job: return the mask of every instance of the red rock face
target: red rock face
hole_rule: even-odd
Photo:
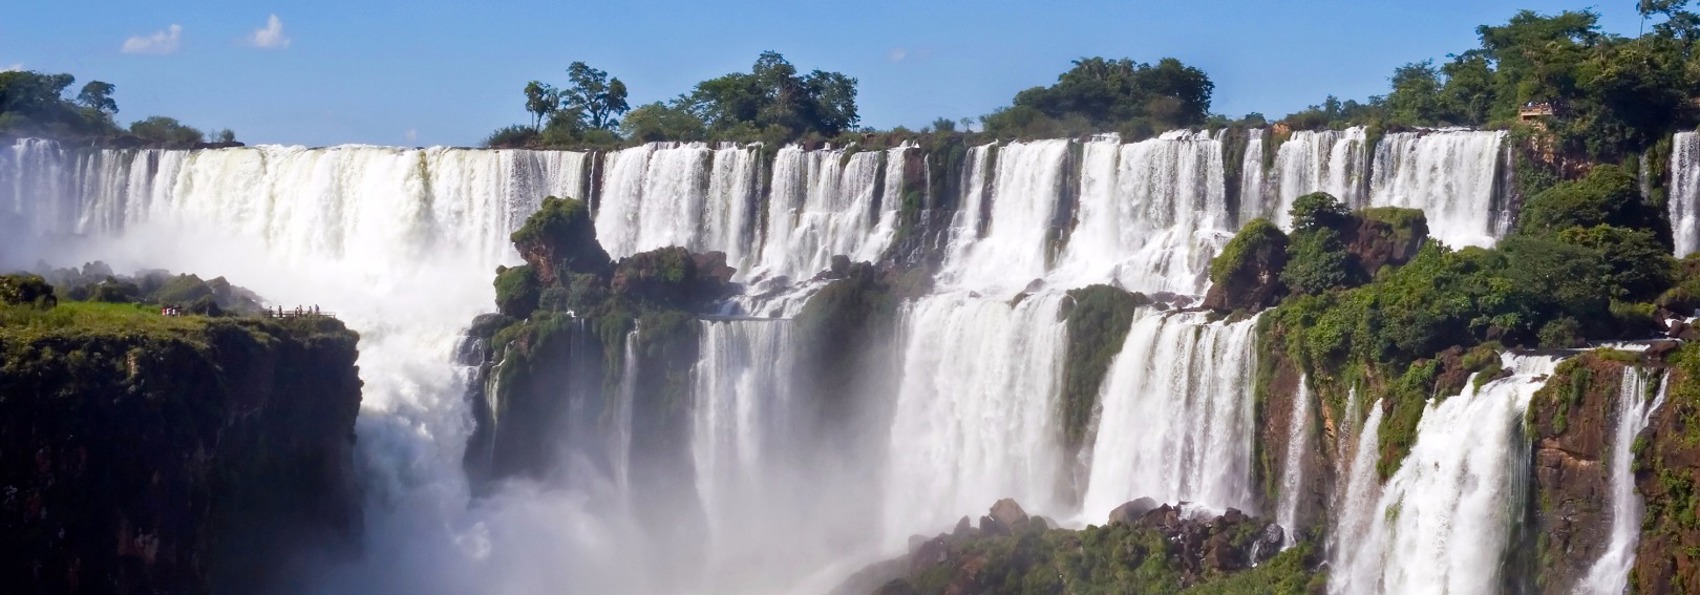
[[[1546,537],[1540,566],[1536,573],[1543,593],[1570,593],[1608,546],[1611,527],[1608,438],[1616,418],[1624,364],[1586,355],[1565,364],[1531,402],[1532,471],[1534,478],[1537,534]]]
[[[1633,593],[1700,593],[1700,520],[1695,517],[1700,500],[1700,438],[1700,403],[1693,398],[1700,388],[1691,366],[1677,366],[1672,373],[1666,402],[1653,416],[1641,439],[1647,445],[1637,453],[1636,489],[1643,495],[1646,507],[1641,538],[1631,576]]]

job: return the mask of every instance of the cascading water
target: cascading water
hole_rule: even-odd
[[[633,448],[653,439],[632,430],[639,369],[634,334],[608,417],[609,476],[570,486],[523,480],[499,483],[486,498],[472,499],[460,461],[468,430],[463,370],[447,365],[466,322],[491,307],[493,267],[518,261],[507,238],[545,195],[587,197],[587,155],[567,152],[262,147],[203,151],[70,151],[44,141],[21,141],[0,155],[0,230],[18,222],[33,234],[86,233],[82,241],[55,243],[50,257],[223,275],[280,303],[320,303],[360,331],[365,400],[358,430],[362,472],[370,479],[365,560],[326,571],[327,592],[637,592],[673,590],[683,583],[713,592],[759,592],[815,584],[798,572],[900,552],[909,535],[937,530],[1006,496],[1035,513],[1100,522],[1113,507],[1138,496],[1250,510],[1255,320],[1208,323],[1203,315],[1140,309],[1103,385],[1083,497],[1071,496],[1056,411],[1067,340],[1061,289],[1109,281],[1135,291],[1201,293],[1206,266],[1237,223],[1279,201],[1281,215],[1299,190],[1329,189],[1354,202],[1364,170],[1361,131],[1294,134],[1263,192],[1261,131],[1254,131],[1242,170],[1240,211],[1229,210],[1220,135],[1181,131],[1130,144],[1108,137],[1085,143],[1075,163],[1067,139],[970,148],[940,279],[943,292],[902,305],[898,388],[880,428],[857,428],[872,438],[883,477],[870,481],[813,448],[798,419],[791,322],[704,320],[693,376],[681,489],[695,494],[704,520],[702,544],[649,541],[630,504]],[[597,237],[616,257],[669,245],[725,252],[743,282],[792,281],[784,303],[765,312],[791,315],[833,255],[877,261],[893,242],[910,148],[870,151],[780,149],[767,185],[758,147],[655,144],[606,155],[596,214]],[[1379,409],[1370,416],[1358,458],[1373,455]],[[1036,278],[1044,288],[1012,301]],[[40,253],[6,253],[29,265]]]
[[[624,590],[637,573],[608,546],[627,530],[585,510],[583,499],[516,484],[474,504],[462,466],[470,421],[465,395],[469,372],[450,364],[467,322],[492,304],[491,271],[499,264],[518,260],[506,237],[545,194],[572,195],[583,189],[581,153],[432,149],[259,147],[200,151],[81,151],[35,142],[12,147],[12,161],[0,170],[0,186],[11,193],[4,205],[51,244],[51,252],[19,254],[17,236],[7,236],[8,257],[70,263],[102,258],[118,269],[152,267],[224,277],[279,304],[319,304],[360,333],[360,374],[365,386],[357,431],[357,461],[367,497],[363,558],[353,566],[327,568],[321,578],[326,592],[455,592],[524,591],[571,585],[594,591]],[[66,177],[125,181],[94,185]]]
[[[1304,457],[1310,450],[1310,438],[1311,404],[1314,398],[1306,377],[1301,375],[1289,419],[1289,427],[1286,452],[1283,461],[1282,481],[1277,511],[1277,522],[1286,530],[1284,546],[1290,546],[1294,543],[1298,527],[1298,511],[1304,475]]]
[[[772,196],[768,209],[766,236],[754,275],[765,277],[787,276],[793,280],[804,280],[829,267],[832,256],[845,255],[853,261],[876,261],[884,253],[895,233],[897,197],[881,197],[889,184],[879,184],[883,166],[887,177],[901,178],[902,149],[856,152],[847,156],[844,150],[805,151],[793,146],[781,149],[775,157]],[[893,172],[887,162],[898,165]]]
[[[1341,573],[1349,569],[1382,564],[1383,552],[1369,551],[1359,547],[1355,540],[1370,534],[1382,491],[1377,468],[1379,456],[1379,431],[1383,414],[1383,403],[1379,398],[1371,405],[1370,412],[1358,429],[1356,442],[1350,450],[1342,448],[1341,453],[1350,453],[1349,465],[1341,470],[1346,488],[1339,495],[1334,508],[1339,512],[1330,535],[1330,567]],[[1359,576],[1343,574],[1329,584],[1330,594],[1353,594],[1374,592],[1375,583],[1358,583]],[[1358,392],[1353,388],[1351,395],[1355,400]],[[1348,416],[1346,420],[1354,420],[1355,416]]]
[[[983,289],[997,295],[1008,295],[1022,290],[1030,281],[1044,277],[1055,227],[1053,219],[1060,202],[1065,179],[1064,170],[1070,142],[1065,140],[1048,140],[1025,143],[1013,143],[997,148],[993,169],[990,195],[971,196],[962,206],[964,210],[979,211],[957,228],[958,233],[983,227],[981,235],[961,233],[951,239],[952,247],[941,275],[941,283],[946,286]],[[974,167],[980,176],[986,175],[980,162],[987,154],[977,149]],[[979,220],[988,213],[989,220]]]
[[[599,241],[615,259],[662,247],[679,246],[698,252],[719,251],[727,254],[727,263],[741,270],[747,268],[746,257],[751,256],[755,232],[755,208],[760,176],[759,154],[756,149],[731,146],[712,149],[703,144],[651,143],[608,154],[604,182],[595,222]]]
[[[808,511],[827,504],[820,494],[811,494],[799,479],[802,475],[801,461],[787,457],[807,443],[800,433],[803,420],[791,386],[795,351],[789,321],[732,320],[700,322],[701,357],[694,370],[692,448],[697,486],[709,528],[703,538],[710,578],[717,592],[752,592],[788,575],[787,566],[830,562],[830,552],[820,541],[821,530],[793,535],[782,552],[773,549],[770,536],[801,525],[829,526],[832,520],[811,519]]]
[[[1170,314],[1142,309],[1135,319],[1122,349],[1111,366],[1100,395],[1101,409],[1083,512],[1086,519],[1102,519],[1118,505],[1142,496],[1169,503],[1185,501],[1217,509],[1232,507],[1252,511],[1250,472],[1254,422],[1251,374],[1255,367],[1253,348],[1256,318],[1233,323],[1205,323],[1200,314]]]
[[[1342,130],[1314,131],[1296,131],[1278,147],[1270,182],[1275,196],[1273,213],[1263,213],[1285,229],[1291,227],[1289,210],[1297,197],[1314,192],[1328,192],[1349,206],[1357,207],[1364,205],[1363,194],[1369,168],[1365,130],[1359,126]]]
[[[1056,317],[1064,295],[1037,293],[1012,306],[1004,302],[956,293],[924,298],[904,309],[905,339],[903,373],[891,428],[886,486],[888,538],[901,540],[917,530],[942,529],[967,512],[981,509],[999,498],[1012,497],[1033,511],[1059,511],[1065,507],[1055,493],[1062,476],[1059,434],[1055,414],[1064,354],[1065,328]]]
[[[1684,257],[1700,250],[1700,135],[1695,132],[1681,132],[1674,135],[1670,168],[1671,175],[1669,201],[1669,214],[1673,231],[1676,257]]]
[[[1149,292],[1203,293],[1208,280],[1209,261],[1233,234],[1225,197],[1222,145],[1217,135],[1204,132],[1177,131],[1137,143],[1121,144],[1115,135],[1101,137],[1083,146],[1077,223],[1048,283],[1069,287],[1104,281]]]
[[[1431,236],[1455,248],[1466,246],[1491,246],[1504,231],[1495,227],[1502,218],[1497,206],[1496,187],[1500,177],[1500,148],[1507,133],[1503,131],[1436,130],[1387,134],[1376,146],[1370,198],[1370,206],[1393,206],[1420,209],[1426,214]]]
[[[1617,595],[1624,592],[1639,541],[1643,508],[1642,498],[1635,492],[1634,452],[1633,446],[1637,436],[1647,427],[1651,414],[1664,403],[1669,377],[1660,378],[1655,396],[1649,400],[1647,382],[1653,372],[1636,368],[1625,368],[1618,398],[1616,427],[1611,439],[1611,458],[1609,465],[1611,520],[1610,539],[1605,550],[1576,589],[1577,595]]]
[[[1476,387],[1473,374],[1461,395],[1429,402],[1417,427],[1416,440],[1397,472],[1389,478],[1373,508],[1353,510],[1367,502],[1349,500],[1343,518],[1368,519],[1366,532],[1349,532],[1343,527],[1335,534],[1337,551],[1349,552],[1330,575],[1330,593],[1488,593],[1499,592],[1503,554],[1509,540],[1514,511],[1519,510],[1528,471],[1527,441],[1521,426],[1531,398],[1557,366],[1555,357],[1502,355],[1503,366],[1513,374]]]
[[[1248,139],[1241,165],[1239,208],[1234,223],[1235,230],[1255,218],[1269,216],[1265,186],[1266,174],[1264,160],[1264,148],[1266,129],[1252,129],[1247,132]]]

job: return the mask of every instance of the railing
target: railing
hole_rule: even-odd
[[[263,315],[269,318],[280,318],[284,319],[301,318],[321,317],[334,319],[337,318],[336,314],[329,312],[306,310],[287,310],[280,312],[276,310],[264,310]]]

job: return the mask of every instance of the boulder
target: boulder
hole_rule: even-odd
[[[1246,225],[1211,263],[1210,277],[1212,284],[1203,301],[1203,307],[1221,311],[1247,310],[1252,311],[1275,305],[1287,290],[1280,277],[1287,261],[1287,235],[1267,219],[1256,219]]]
[[[549,197],[544,199],[539,210],[530,217],[522,227],[510,236],[522,257],[534,270],[538,280],[544,286],[555,284],[557,280],[571,273],[579,273],[603,275],[612,265],[612,259],[597,241],[588,206],[578,200]]]
[[[1421,210],[1392,207],[1368,208],[1354,215],[1356,226],[1349,225],[1344,231],[1343,240],[1356,268],[1362,273],[1362,279],[1372,279],[1381,266],[1401,266],[1414,258],[1426,240],[1429,231],[1425,217]]]
[[[1125,503],[1112,510],[1108,519],[1108,525],[1123,524],[1131,525],[1152,510],[1156,509],[1158,505],[1154,500],[1148,497],[1143,497]]]
[[[1017,529],[1025,525],[1030,518],[1016,501],[1006,498],[996,502],[990,509],[990,517],[1002,525],[1011,529]]]

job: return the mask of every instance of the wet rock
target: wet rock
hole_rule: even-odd
[[[1004,498],[995,503],[990,510],[990,517],[1002,525],[1013,529],[1017,529],[1025,525],[1030,518],[1014,499]]]
[[[956,525],[952,532],[952,536],[965,538],[973,536],[975,531],[971,519],[967,516],[963,516]]]
[[[1279,278],[1286,263],[1287,236],[1277,227],[1265,219],[1258,219],[1249,223],[1230,242],[1212,263],[1212,284],[1203,301],[1203,307],[1224,312],[1238,310],[1254,311],[1275,305],[1286,293],[1286,288]]]
[[[1143,497],[1123,504],[1112,510],[1108,518],[1108,524],[1132,524],[1148,512],[1157,508],[1159,504],[1149,497]]]

